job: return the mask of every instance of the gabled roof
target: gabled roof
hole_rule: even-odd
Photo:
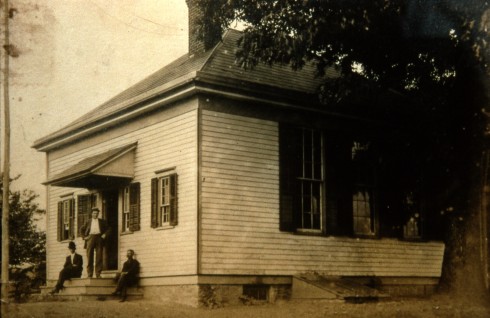
[[[253,87],[257,92],[257,88],[288,92],[292,95],[313,95],[323,80],[315,76],[315,69],[313,65],[306,65],[301,71],[293,71],[289,65],[271,65],[259,64],[253,69],[246,70],[238,66],[235,62],[235,55],[237,48],[237,42],[241,36],[241,32],[234,30],[228,30],[223,37],[222,41],[213,49],[198,55],[184,55],[133,86],[127,89],[101,105],[71,123],[65,127],[55,132],[35,141],[33,147],[42,151],[48,149],[53,142],[60,142],[64,137],[85,131],[108,120],[132,111],[136,111],[145,103],[176,91],[189,84],[212,79],[236,88],[242,88],[248,86]],[[337,76],[333,72],[326,76]]]

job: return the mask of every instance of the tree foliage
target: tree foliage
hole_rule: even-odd
[[[38,196],[31,190],[24,190],[11,192],[10,197],[9,232],[9,242],[10,264],[14,266],[29,263],[38,264],[45,261],[46,251],[46,237],[45,232],[39,231],[35,223],[46,211],[39,209],[39,205],[35,201]]]
[[[218,24],[224,29],[237,20],[246,24],[236,60],[244,67],[252,67],[260,62],[290,64],[295,70],[310,62],[316,64],[319,75],[324,74],[327,68],[336,68],[343,76],[326,84],[330,86],[324,91],[334,95],[334,101],[340,101],[353,85],[359,85],[359,78],[369,81],[370,85],[384,89],[389,88],[405,93],[424,92],[453,87],[456,83],[456,78],[461,68],[476,67],[487,70],[488,44],[488,14],[484,14],[489,7],[489,2],[481,0],[312,0],[199,0],[203,14],[201,33]]]

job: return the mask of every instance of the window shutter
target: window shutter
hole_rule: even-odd
[[[151,181],[151,226],[152,228],[156,228],[158,224],[157,219],[157,212],[158,206],[157,208],[158,200],[158,178],[153,178]]]
[[[177,174],[173,174],[169,176],[170,178],[170,222],[169,222],[171,226],[176,226],[178,223],[178,208],[177,187]]]
[[[68,238],[72,240],[75,238],[75,229],[74,225],[75,213],[75,199],[70,199],[69,202],[69,236]]]
[[[59,201],[58,204],[58,214],[57,212],[58,218],[58,224],[57,235],[57,239],[58,241],[62,241],[63,222],[63,214],[62,216],[63,205],[62,201]]]
[[[129,202],[130,206],[129,217],[129,230],[132,231],[136,231],[140,230],[140,183],[132,183],[130,186],[130,192],[129,196],[130,196]]]
[[[327,234],[336,235],[351,235],[353,227],[352,196],[351,160],[352,156],[350,146],[351,142],[349,138],[334,136],[326,137],[326,151],[325,155],[326,161],[326,184]]]
[[[88,194],[86,195],[78,195],[77,199],[78,203],[77,208],[77,235],[78,237],[82,236],[80,229],[86,222],[89,218],[90,217],[91,203],[91,199],[92,195]]]
[[[296,212],[299,208],[299,183],[297,179],[299,175],[298,168],[301,163],[299,156],[300,154],[299,143],[299,132],[291,126],[284,124],[280,124],[279,131],[279,174],[280,184],[280,222],[279,227],[281,231],[287,231],[291,232],[296,230]]]

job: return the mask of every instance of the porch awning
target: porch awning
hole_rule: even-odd
[[[113,149],[91,157],[85,158],[73,166],[47,180],[42,184],[64,187],[69,187],[95,189],[106,188],[119,184],[129,182],[134,176],[134,151],[138,143],[134,143],[125,146]]]

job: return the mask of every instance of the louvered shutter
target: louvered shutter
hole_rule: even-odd
[[[130,206],[129,215],[129,230],[132,231],[136,231],[140,230],[140,183],[132,183],[130,186],[130,198],[129,202]]]
[[[57,239],[58,241],[62,241],[63,222],[63,203],[64,202],[60,201],[58,203],[58,213],[57,211],[58,218]]]
[[[82,234],[80,230],[81,228],[87,221],[90,217],[91,205],[91,199],[92,195],[90,194],[86,194],[88,195],[78,195],[77,200],[78,201],[77,208],[77,229],[77,235],[78,237],[82,236]]]
[[[353,226],[352,201],[351,153],[351,140],[345,137],[331,136],[327,136],[325,144],[326,144],[326,181],[327,233],[333,235],[351,235]]]
[[[69,239],[73,240],[75,237],[75,226],[74,222],[75,218],[75,199],[70,199],[69,202],[69,233],[67,239]]]
[[[280,200],[280,222],[279,227],[281,231],[296,231],[296,224],[297,214],[300,208],[299,203],[299,194],[300,196],[299,183],[297,177],[300,176],[299,168],[301,165],[301,160],[300,156],[301,152],[299,140],[299,131],[291,126],[286,124],[281,124],[279,128],[279,146]]]
[[[153,178],[151,181],[151,227],[155,229],[158,225],[157,218],[158,212],[157,214],[158,205],[157,207],[158,201],[158,178]]]
[[[170,180],[170,222],[169,222],[171,226],[176,226],[178,223],[178,208],[177,187],[177,174],[173,174],[169,176]]]

